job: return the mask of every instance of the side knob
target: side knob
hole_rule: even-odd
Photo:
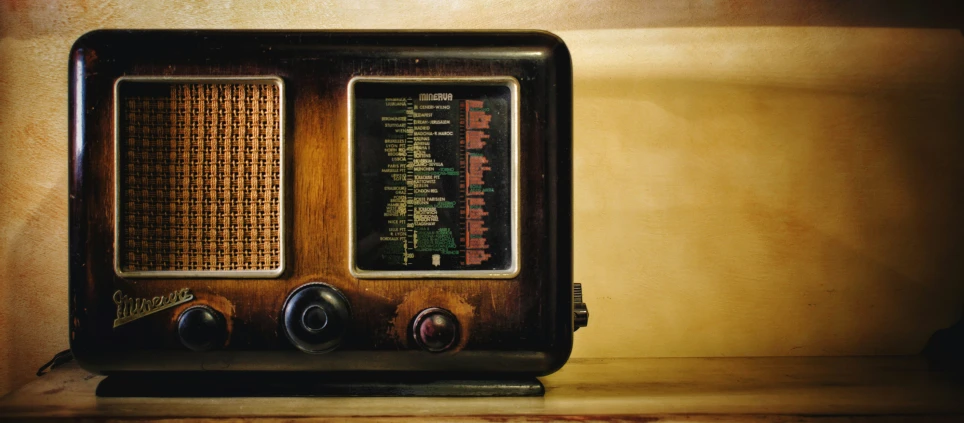
[[[219,312],[208,306],[194,306],[183,311],[178,318],[177,327],[178,337],[184,346],[194,351],[207,351],[222,346],[226,338],[226,331],[224,318]]]
[[[308,353],[324,353],[333,350],[341,343],[351,318],[351,312],[350,305],[346,297],[338,290],[328,284],[320,283],[312,283],[300,287],[291,294],[286,301],[282,311],[285,333],[292,344],[299,349]]]
[[[574,320],[573,331],[577,331],[579,328],[586,327],[588,324],[589,314],[587,306],[583,301],[582,287],[580,283],[573,283],[573,306]]]

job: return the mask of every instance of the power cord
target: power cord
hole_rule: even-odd
[[[71,349],[67,349],[56,354],[51,360],[46,363],[38,370],[36,374],[38,377],[44,375],[55,368],[60,366],[74,359]]]

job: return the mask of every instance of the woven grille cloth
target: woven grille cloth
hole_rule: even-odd
[[[281,148],[279,86],[267,83],[204,83],[198,84],[164,83],[164,89],[156,89],[158,83],[135,83],[120,98],[120,241],[118,257],[122,271],[204,271],[271,270],[280,267],[280,208]],[[153,84],[155,89],[138,90],[136,86]]]

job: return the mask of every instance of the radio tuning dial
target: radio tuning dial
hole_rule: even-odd
[[[442,352],[450,349],[458,344],[460,336],[460,326],[456,317],[450,311],[440,308],[434,307],[423,310],[415,317],[412,329],[414,338],[417,345],[423,349],[430,352]]]
[[[195,306],[187,309],[181,313],[178,319],[177,331],[179,339],[184,346],[194,351],[206,351],[223,346],[226,336],[225,322],[223,316],[212,308],[207,306]]]
[[[299,349],[308,353],[324,353],[333,350],[341,343],[351,318],[351,312],[348,300],[341,292],[328,284],[320,283],[312,283],[300,287],[289,296],[283,308],[283,316],[285,333],[292,344]]]

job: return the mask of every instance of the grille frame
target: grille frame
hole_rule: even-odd
[[[113,86],[112,106],[113,152],[114,156],[113,163],[113,267],[116,275],[125,278],[241,278],[252,279],[277,278],[284,274],[287,267],[287,253],[288,235],[286,229],[287,192],[286,117],[286,101],[284,80],[280,76],[267,75],[257,76],[123,76],[116,79]],[[122,183],[121,179],[122,165],[122,121],[120,113],[123,109],[120,87],[123,83],[144,83],[189,84],[252,84],[275,85],[278,91],[278,132],[279,142],[278,233],[278,266],[270,269],[216,270],[125,270],[121,256],[122,228],[123,221],[122,210]]]

